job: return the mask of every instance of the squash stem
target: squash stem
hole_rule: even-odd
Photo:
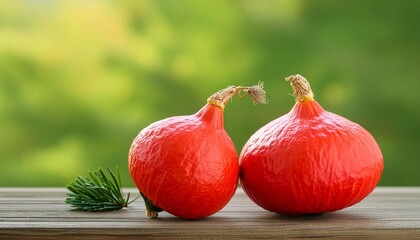
[[[296,74],[298,75],[293,75],[286,78],[286,81],[290,81],[290,85],[292,86],[296,100],[296,101],[303,102],[309,100],[313,100],[314,96],[309,83],[303,76]]]
[[[235,95],[242,97],[246,95],[250,96],[254,102],[254,103],[259,104],[263,104],[267,102],[264,87],[262,82],[261,82],[257,84],[259,85],[249,86],[251,87],[245,86],[230,86],[215,93],[207,99],[208,103],[219,107],[223,110],[228,101]]]

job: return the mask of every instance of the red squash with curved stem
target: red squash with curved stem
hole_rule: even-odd
[[[195,114],[187,116],[180,116],[168,118],[154,123],[142,130],[132,143],[129,154],[129,168],[131,176],[145,201],[147,217],[156,218],[159,211],[166,211],[176,216],[187,219],[198,219],[206,217],[215,213],[224,207],[235,193],[238,181],[239,166],[237,153],[233,143],[223,127],[223,111],[226,103],[236,94],[243,92],[250,95],[257,102],[263,101],[264,93],[261,85],[250,87],[229,87],[218,92],[211,96],[205,106]]]
[[[306,79],[299,75],[286,78],[291,82],[297,102],[289,113],[269,123],[257,131],[248,141],[243,148],[240,158],[240,177],[243,188],[249,197],[257,204],[266,210],[286,215],[317,214],[339,210],[357,203],[367,196],[379,182],[383,169],[383,158],[380,148],[369,132],[359,125],[333,113],[325,111],[314,99],[310,86]]]

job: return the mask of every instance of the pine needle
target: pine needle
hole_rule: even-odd
[[[118,167],[116,170],[116,176],[108,166],[109,177],[106,175],[101,168],[93,172],[89,172],[90,178],[78,176],[74,181],[69,183],[66,188],[70,191],[67,196],[65,203],[70,204],[73,210],[80,211],[109,211],[121,209],[128,206],[128,205],[136,200],[139,196],[130,201],[130,192],[125,199],[122,189],[120,176]]]

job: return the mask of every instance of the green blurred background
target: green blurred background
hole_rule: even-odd
[[[86,175],[88,170],[109,166],[120,166],[124,186],[133,186],[127,171],[127,155],[131,142],[141,129],[153,122],[170,116],[192,114],[204,105],[208,96],[227,85],[250,85],[264,80],[270,104],[257,106],[248,99],[235,98],[227,107],[225,113],[225,127],[239,151],[251,134],[270,121],[288,112],[294,103],[291,87],[283,79],[292,74],[300,73],[310,81],[317,100],[325,108],[360,124],[370,131],[382,148],[386,166],[379,185],[420,185],[420,96],[420,1],[306,1],[300,0],[260,1],[248,0],[226,1],[171,1],[167,0],[141,1],[81,1],[30,0],[24,1],[0,1],[0,186],[63,186],[78,175]]]

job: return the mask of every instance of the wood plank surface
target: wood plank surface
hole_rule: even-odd
[[[287,217],[265,211],[250,201],[240,187],[231,202],[223,210],[212,216],[204,219],[195,221],[179,219],[165,212],[161,213],[159,219],[149,219],[145,217],[143,202],[140,198],[126,209],[109,212],[82,212],[70,211],[69,206],[64,203],[67,190],[55,188],[0,188],[0,239],[153,239],[157,238],[178,239],[216,239],[220,238],[229,239],[315,238],[362,239],[420,239],[420,188],[398,187],[379,187],[368,197],[357,205],[343,210],[314,217]],[[124,191],[130,191],[135,196],[137,191],[133,188]]]

